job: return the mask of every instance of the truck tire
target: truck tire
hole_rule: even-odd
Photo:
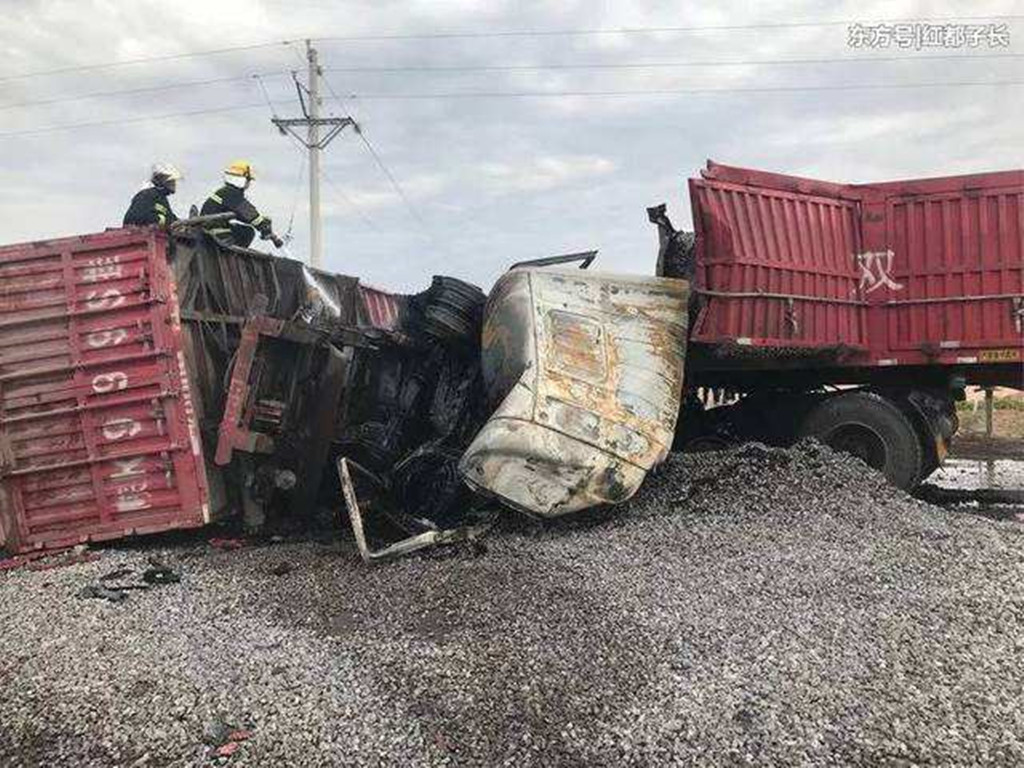
[[[801,437],[814,437],[834,450],[851,454],[885,475],[891,483],[905,490],[913,488],[918,482],[923,464],[922,449],[913,425],[904,413],[892,402],[875,393],[859,391],[832,396],[821,402],[809,412],[799,432]]]

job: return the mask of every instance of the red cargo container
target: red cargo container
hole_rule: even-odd
[[[1024,171],[860,185],[838,184],[708,163],[707,169],[689,182],[696,245],[691,258],[655,208],[648,211],[660,229],[664,248],[672,244],[673,274],[692,275],[695,297],[686,375],[691,389],[726,388],[739,396],[734,406],[704,409],[691,397],[681,421],[680,445],[707,448],[749,439],[784,444],[804,436],[816,437],[837,449],[851,452],[904,488],[912,487],[938,466],[958,425],[953,402],[967,383],[1024,388]]]
[[[696,235],[696,290],[703,299],[691,340],[715,347],[715,367],[738,368],[756,347],[760,370],[805,357],[817,368],[871,369],[881,366],[922,366],[952,368],[979,382],[1024,387],[1024,171],[862,185],[835,184],[709,163],[701,178],[689,180]]]
[[[208,520],[207,492],[199,435],[181,343],[181,325],[161,234],[145,230],[117,230],[99,234],[0,248],[0,443],[3,453],[0,498],[0,544],[19,552],[174,528],[199,526]]]

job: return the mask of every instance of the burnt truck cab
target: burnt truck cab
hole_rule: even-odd
[[[494,410],[463,455],[459,467],[466,482],[474,489],[528,514],[553,517],[596,505],[620,503],[634,494],[649,470],[666,457],[673,441],[682,390],[686,344],[688,283],[681,280],[591,273],[580,270],[513,269],[496,282],[487,304],[482,335],[482,368],[488,409]]]

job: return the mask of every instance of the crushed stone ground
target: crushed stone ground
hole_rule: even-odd
[[[294,541],[224,552],[202,542],[105,550],[100,561],[52,570],[0,573],[0,766],[629,765],[1019,764],[1024,761],[1024,526],[931,507],[896,490],[855,460],[808,442],[788,451],[751,445],[730,453],[672,457],[630,503],[540,528],[512,520],[490,535],[485,553],[460,549],[373,567],[362,565],[351,542]],[[134,593],[121,604],[75,598],[81,587],[120,567],[141,572],[154,553],[182,573],[182,582]],[[216,758],[203,736],[218,721],[252,730],[230,758]]]

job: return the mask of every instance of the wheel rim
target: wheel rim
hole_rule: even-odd
[[[887,452],[884,440],[873,430],[863,424],[846,424],[832,431],[827,437],[825,442],[834,450],[850,454],[860,459],[869,466],[878,470],[884,470],[887,463]]]

